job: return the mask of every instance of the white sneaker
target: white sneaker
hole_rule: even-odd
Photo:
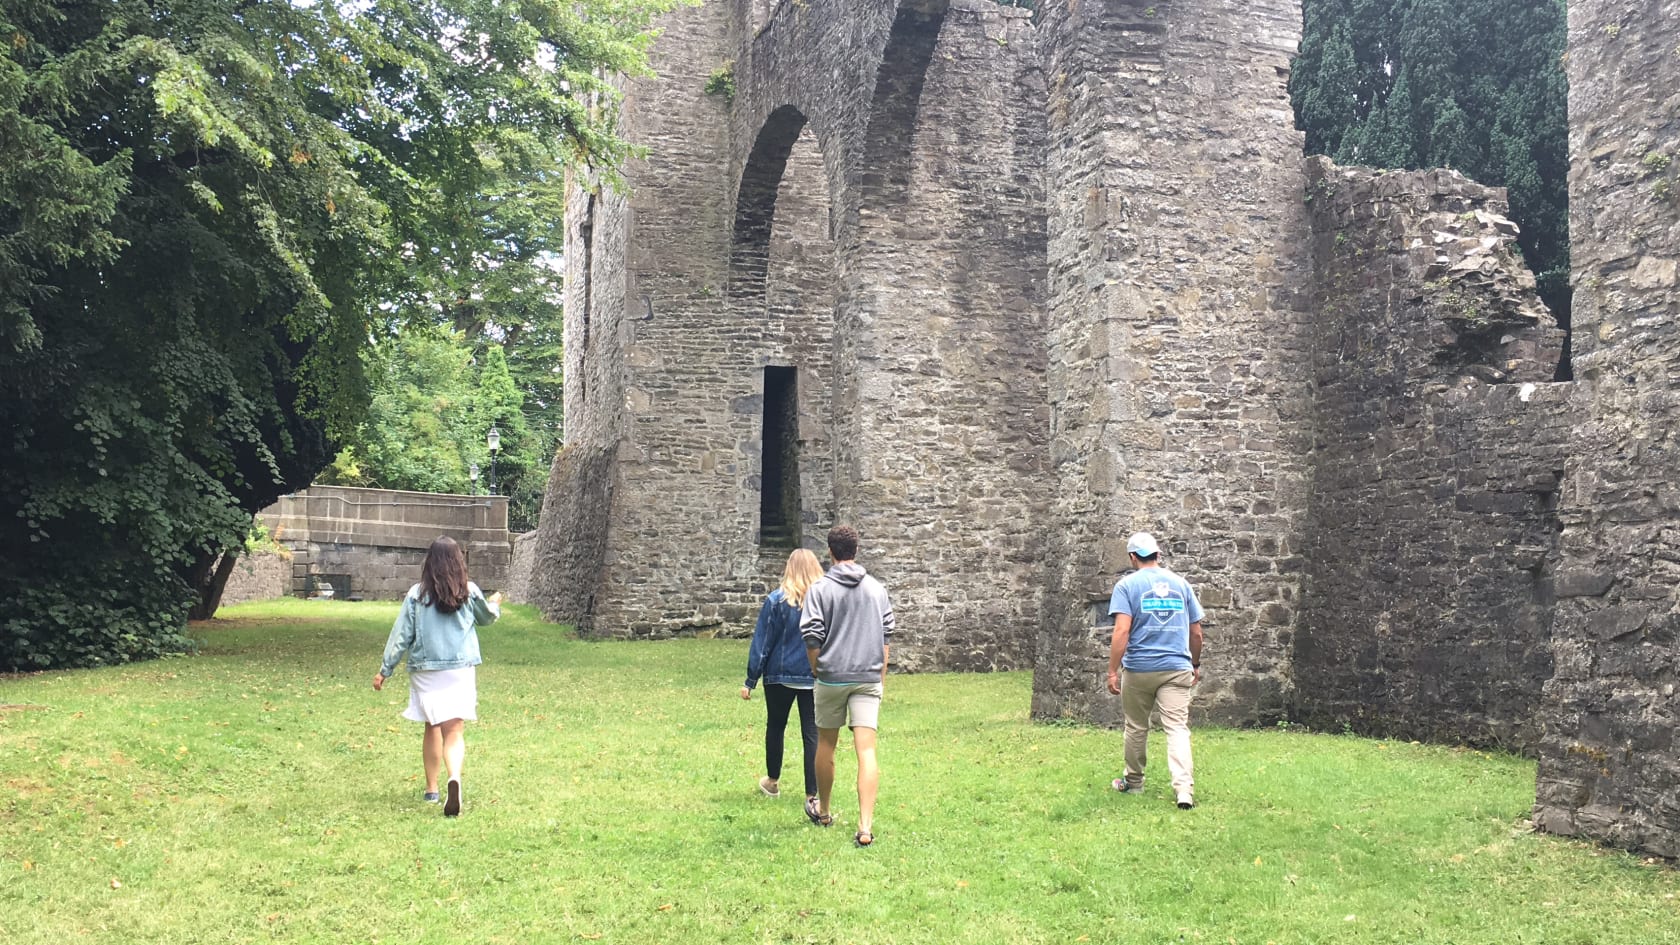
[[[1191,809],[1195,806],[1192,794],[1185,792],[1179,792],[1176,798],[1176,802],[1178,809],[1187,810]]]

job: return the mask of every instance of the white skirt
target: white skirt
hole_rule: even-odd
[[[402,716],[407,719],[434,725],[454,719],[476,720],[476,666],[457,669],[410,672],[409,677],[410,701]]]

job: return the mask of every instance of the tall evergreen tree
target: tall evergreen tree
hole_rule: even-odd
[[[1566,328],[1569,314],[1567,188],[1567,82],[1562,63],[1567,31],[1564,0],[1304,0],[1302,45],[1289,83],[1299,127],[1304,130],[1309,153],[1326,154],[1343,163],[1390,168],[1452,167],[1483,183],[1508,188],[1512,215],[1522,228],[1518,243],[1538,279],[1541,295]]]

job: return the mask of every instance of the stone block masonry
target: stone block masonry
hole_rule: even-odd
[[[220,599],[219,607],[227,607],[248,602],[274,599],[292,595],[293,584],[293,562],[290,554],[273,551],[251,554],[242,554],[233,567]]]
[[[1126,565],[1124,542],[1132,530],[1149,529],[1166,543],[1165,563],[1192,580],[1207,612],[1207,677],[1196,703],[1197,713],[1240,724],[1281,717],[1290,688],[1289,651],[1302,596],[1306,481],[1306,387],[1300,380],[1310,262],[1302,204],[1301,135],[1295,131],[1286,89],[1290,58],[1300,37],[1300,9],[1294,2],[1168,4],[1139,2],[1044,3],[1040,24],[1047,65],[1049,128],[1049,456],[1055,489],[1049,539],[1050,574],[1035,676],[1033,711],[1039,717],[1071,716],[1118,724],[1121,706],[1103,687],[1112,622],[1105,607],[1109,587]]]
[[[575,193],[569,252],[567,442],[550,485],[531,590],[546,612],[593,635],[628,636],[745,632],[792,546],[819,548],[834,521],[853,520],[864,534],[863,562],[892,588],[900,620],[893,661],[902,668],[989,669],[1029,665],[1038,620],[1044,491],[1042,79],[1027,13],[976,0],[898,5],[873,1],[780,4],[768,18],[751,4],[713,4],[672,14],[653,53],[661,79],[628,86],[625,132],[659,157],[628,169],[629,196]],[[703,94],[707,77],[731,61],[738,91],[731,102]]]
[[[1506,217],[1505,195],[1448,171],[1378,172],[1309,160],[1306,199],[1313,226],[1314,267],[1312,496],[1305,558],[1310,586],[1292,656],[1297,684],[1290,716],[1321,728],[1535,750],[1541,684],[1551,673],[1549,563],[1558,535],[1557,502],[1569,423],[1572,385],[1549,383],[1561,355],[1562,334],[1535,294],[1533,276],[1513,252],[1516,227]]]
[[[1680,857],[1680,618],[1680,175],[1680,3],[1673,0],[1574,0],[1569,4],[1570,175],[1574,364],[1584,406],[1575,416],[1561,493],[1562,545],[1553,587],[1557,600],[1553,639],[1555,672],[1545,688],[1536,820],[1544,829]]]
[[[532,598],[531,585],[535,568],[539,533],[535,530],[513,536],[506,595],[509,601],[517,603],[529,603]]]
[[[291,579],[287,593],[308,597],[320,581],[346,580],[348,596],[374,600],[399,600],[417,582],[427,547],[442,534],[462,544],[473,581],[489,592],[506,586],[512,550],[507,530],[507,498],[499,496],[463,496],[331,486],[314,486],[283,498],[258,515],[270,534],[291,552]]]

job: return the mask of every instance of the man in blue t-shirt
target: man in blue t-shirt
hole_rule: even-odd
[[[1167,740],[1168,766],[1178,808],[1189,809],[1195,805],[1189,715],[1192,687],[1200,680],[1203,611],[1188,581],[1160,565],[1160,547],[1149,533],[1139,532],[1128,538],[1128,559],[1134,571],[1115,583],[1108,612],[1115,618],[1106,686],[1111,693],[1123,696],[1125,777],[1111,782],[1115,789],[1125,793],[1142,793],[1150,712],[1159,710]]]

